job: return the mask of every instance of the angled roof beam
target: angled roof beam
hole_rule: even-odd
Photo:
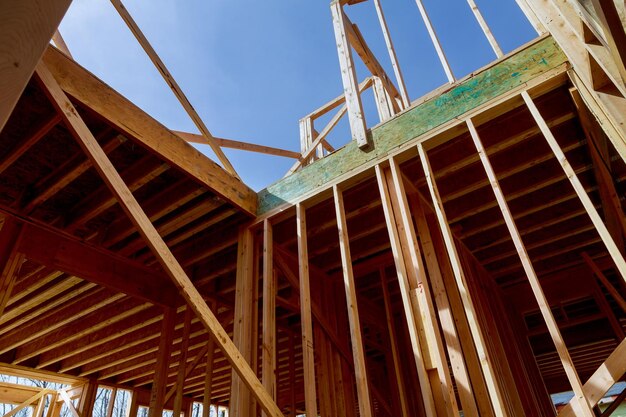
[[[133,34],[173,92],[192,120],[203,136],[207,144],[209,144],[224,167],[228,172],[237,178],[239,177],[234,168],[214,138],[169,71],[129,13],[120,0],[111,0],[111,2],[118,12]]]

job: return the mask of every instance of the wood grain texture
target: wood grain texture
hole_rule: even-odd
[[[414,139],[501,95],[566,62],[566,57],[552,39],[546,38],[535,43],[493,66],[454,86],[450,90],[415,107],[390,121],[371,129],[373,149],[369,152],[362,152],[355,143],[350,143],[319,161],[300,170],[259,192],[258,215],[264,214],[284,204],[293,204],[305,195],[313,193],[316,189],[353,170],[369,168],[389,153],[404,145],[409,146],[409,142]]]
[[[12,112],[28,81],[31,77],[37,64],[70,4],[72,0],[0,0],[0,92],[0,131],[1,131]]]

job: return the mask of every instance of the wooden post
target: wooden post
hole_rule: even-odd
[[[266,391],[213,312],[206,303],[153,225],[135,198],[76,110],[45,65],[40,64],[37,69],[37,73],[55,107],[62,113],[68,128],[92,162],[98,172],[144,239],[165,271],[176,286],[181,294],[205,327],[209,331],[229,362],[255,396],[264,410],[272,417],[283,416],[279,408]]]
[[[155,373],[151,391],[149,410],[148,417],[161,417],[163,412],[165,392],[167,381],[169,363],[172,341],[175,325],[175,321],[176,313],[174,309],[168,308],[164,310],[164,314],[161,326],[161,334],[159,340],[159,346],[157,356],[157,362],[155,368]]]
[[[0,0],[0,92],[0,132],[2,131],[7,121],[32,75],[38,62],[49,43],[52,36],[70,5],[72,0],[22,0],[18,3],[12,0]]]
[[[20,268],[24,261],[24,255],[16,250],[18,248],[23,224],[19,221],[12,217],[5,216],[1,225],[0,234],[0,318],[2,316],[10,298],[15,281],[19,272]]]
[[[112,417],[116,398],[117,394],[117,388],[113,387],[110,394],[108,404],[107,403],[106,417]]]
[[[129,408],[128,417],[137,417],[138,413],[139,406],[138,399],[138,392],[134,389],[131,393],[131,400]],[[88,417],[92,414],[86,414],[82,413],[82,417]]]
[[[427,12],[423,4],[422,0],[416,0],[416,3],[435,49],[448,79],[449,83],[454,83],[456,80],[452,70],[431,22]]]
[[[331,10],[341,72],[348,115],[352,138],[360,148],[370,147],[366,133],[366,123],[361,100],[357,85],[357,80],[351,48],[346,32],[346,24],[341,3],[339,0],[333,0],[331,4]]]
[[[623,279],[626,281],[626,262],[621,252],[615,243],[593,203],[589,197],[575,172],[570,164],[553,134],[534,103],[528,92],[524,91],[522,97],[551,149],[573,187],[605,245]]]
[[[191,322],[193,315],[191,309],[187,306],[185,310],[183,332],[180,350],[179,362],[177,375],[175,396],[173,413],[173,417],[180,417],[183,405],[183,393],[185,381],[189,343],[189,339],[191,328]]]
[[[410,107],[410,101],[406,87],[392,40],[389,31],[381,4],[381,0],[374,0],[374,3],[387,48],[398,86],[399,91],[402,98],[403,109]]]
[[[239,178],[234,168],[220,147],[215,141],[212,135],[188,99],[156,52],[150,44],[145,36],[120,0],[111,0],[111,2],[155,66],[192,120],[222,164],[225,170],[235,177]]]
[[[379,273],[381,281],[381,285],[386,315],[392,358],[394,369],[393,375],[394,374],[397,386],[400,405],[401,417],[409,417],[409,413],[406,395],[407,395],[406,389],[402,372],[402,366],[400,358],[400,353],[398,348],[397,339],[394,316],[388,289],[388,281],[384,267],[380,267]]]
[[[204,384],[203,397],[203,417],[210,417],[210,410],[212,395],[213,370],[214,350],[214,342],[212,336],[208,342],[208,346],[206,358],[206,363]]]
[[[342,268],[350,328],[350,332],[354,362],[357,392],[359,407],[359,415],[362,417],[372,417],[372,410],[367,375],[364,349],[362,340],[360,320],[359,318],[356,288],[354,280],[345,212],[344,210],[343,195],[336,184],[333,189],[336,215],[342,264]]]
[[[377,109],[380,121],[380,122],[384,122],[392,118],[395,114],[393,107],[391,103],[391,98],[386,91],[380,78],[378,77],[374,77],[374,86],[373,90]]]
[[[429,325],[422,321],[422,314],[427,314],[420,309],[428,307],[419,305],[415,291],[418,287],[416,273],[408,271],[413,265],[407,263],[403,251],[402,238],[399,231],[404,229],[405,224],[399,224],[394,211],[391,193],[387,176],[381,167],[377,164],[376,171],[380,194],[395,265],[411,342],[425,408],[427,415],[454,415],[449,398],[445,398],[441,389],[447,383],[443,377],[439,382],[433,385],[429,371],[438,367],[434,364],[431,350],[435,349],[435,341],[427,338],[425,329]]]
[[[432,170],[425,150],[420,142],[418,146],[418,151],[439,224],[448,254],[468,322],[486,382],[495,415],[499,417],[504,417],[506,413],[502,394],[498,385],[496,376],[492,361],[488,354],[482,331],[479,327],[473,301],[468,291],[465,276],[455,244],[453,235],[448,224],[442,201],[439,195]]]
[[[477,407],[481,416],[492,416],[493,412],[477,354],[472,339],[471,333],[450,265],[447,259],[446,250],[440,236],[431,233],[431,229],[417,188],[401,174],[399,167],[394,157],[390,161],[392,175],[397,184],[401,183],[411,190],[407,196],[422,247],[435,299],[439,313],[439,317],[448,349],[449,356],[463,410],[469,417]]]
[[[572,359],[566,346],[548,302],[531,262],[505,198],[478,133],[471,119],[467,119],[466,123],[494,193],[504,220],[530,284],[532,290],[559,356],[565,372],[575,394],[579,401],[579,405],[582,416],[591,417],[595,416],[592,409],[584,396],[582,383],[575,369]]]
[[[290,388],[289,389],[289,401],[290,417],[296,417],[296,395],[295,391],[296,387],[295,381],[296,377],[295,372],[295,355],[294,340],[296,336],[289,332],[288,337],[289,373]]]
[[[98,384],[96,380],[90,380],[83,388],[84,391],[79,404],[79,413],[84,417],[88,417],[92,416],[96,397],[97,393]],[[50,401],[54,400],[53,396]],[[52,407],[52,401],[51,404],[49,407]],[[131,415],[130,417],[136,417]]]
[[[262,313],[263,320],[262,329],[262,381],[265,388],[272,398],[276,399],[276,312],[275,299],[276,295],[277,279],[273,266],[273,237],[272,226],[268,219],[265,219],[263,225],[263,285],[262,292],[263,296]]]
[[[306,212],[304,206],[296,204],[296,216],[298,247],[301,321],[302,335],[302,346],[304,377],[304,384],[305,410],[307,416],[317,416],[317,403],[314,354],[313,327],[311,309],[311,300],[309,276],[309,265],[306,220]]]
[[[242,227],[239,232],[235,300],[233,336],[233,341],[238,348],[247,363],[251,363],[252,353],[252,323],[253,316],[252,312],[254,281],[254,238],[253,233],[248,227]],[[234,416],[250,414],[251,399],[249,390],[244,385],[237,374],[233,369],[232,376],[229,410]]]

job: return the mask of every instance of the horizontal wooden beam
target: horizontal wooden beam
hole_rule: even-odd
[[[293,151],[246,142],[214,137],[215,143],[221,147],[266,154],[291,158],[300,159],[301,157],[300,153]],[[186,141],[191,143],[206,144],[206,141],[202,135],[192,133],[177,131],[172,131],[177,135]]]
[[[121,131],[130,139],[149,150],[168,163],[181,170],[200,184],[210,189],[243,211],[251,215],[256,214],[256,193],[242,182],[234,177],[132,103],[78,64],[53,47],[49,47],[44,55],[43,60],[55,79],[66,93],[98,114]]]
[[[421,137],[445,126],[458,122],[458,117],[471,111],[473,112],[499,97],[507,95],[512,91],[533,83],[539,83],[553,71],[559,71],[567,59],[555,42],[549,38],[543,38],[522,49],[505,59],[456,84],[436,98],[427,100],[386,123],[371,129],[373,152],[362,152],[355,143],[349,143],[341,149],[277,182],[259,193],[259,215],[282,209],[320,191],[321,187],[328,188],[337,180],[372,167],[391,153],[396,153],[411,146]]]
[[[149,268],[109,252],[84,243],[76,239],[43,227],[32,224],[25,224],[23,234],[18,250],[30,260],[104,286],[140,299],[164,306],[176,306],[182,304],[183,300],[177,294],[177,290],[171,282],[161,271]]]

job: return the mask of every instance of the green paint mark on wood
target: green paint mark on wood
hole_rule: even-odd
[[[419,105],[403,114],[371,130],[373,149],[369,152],[361,151],[353,141],[330,155],[279,181],[259,192],[258,215],[263,214],[286,203],[293,203],[302,196],[354,169],[367,166],[387,155],[390,151],[495,98],[564,63],[567,59],[553,39],[548,37],[483,71],[448,91]]]

